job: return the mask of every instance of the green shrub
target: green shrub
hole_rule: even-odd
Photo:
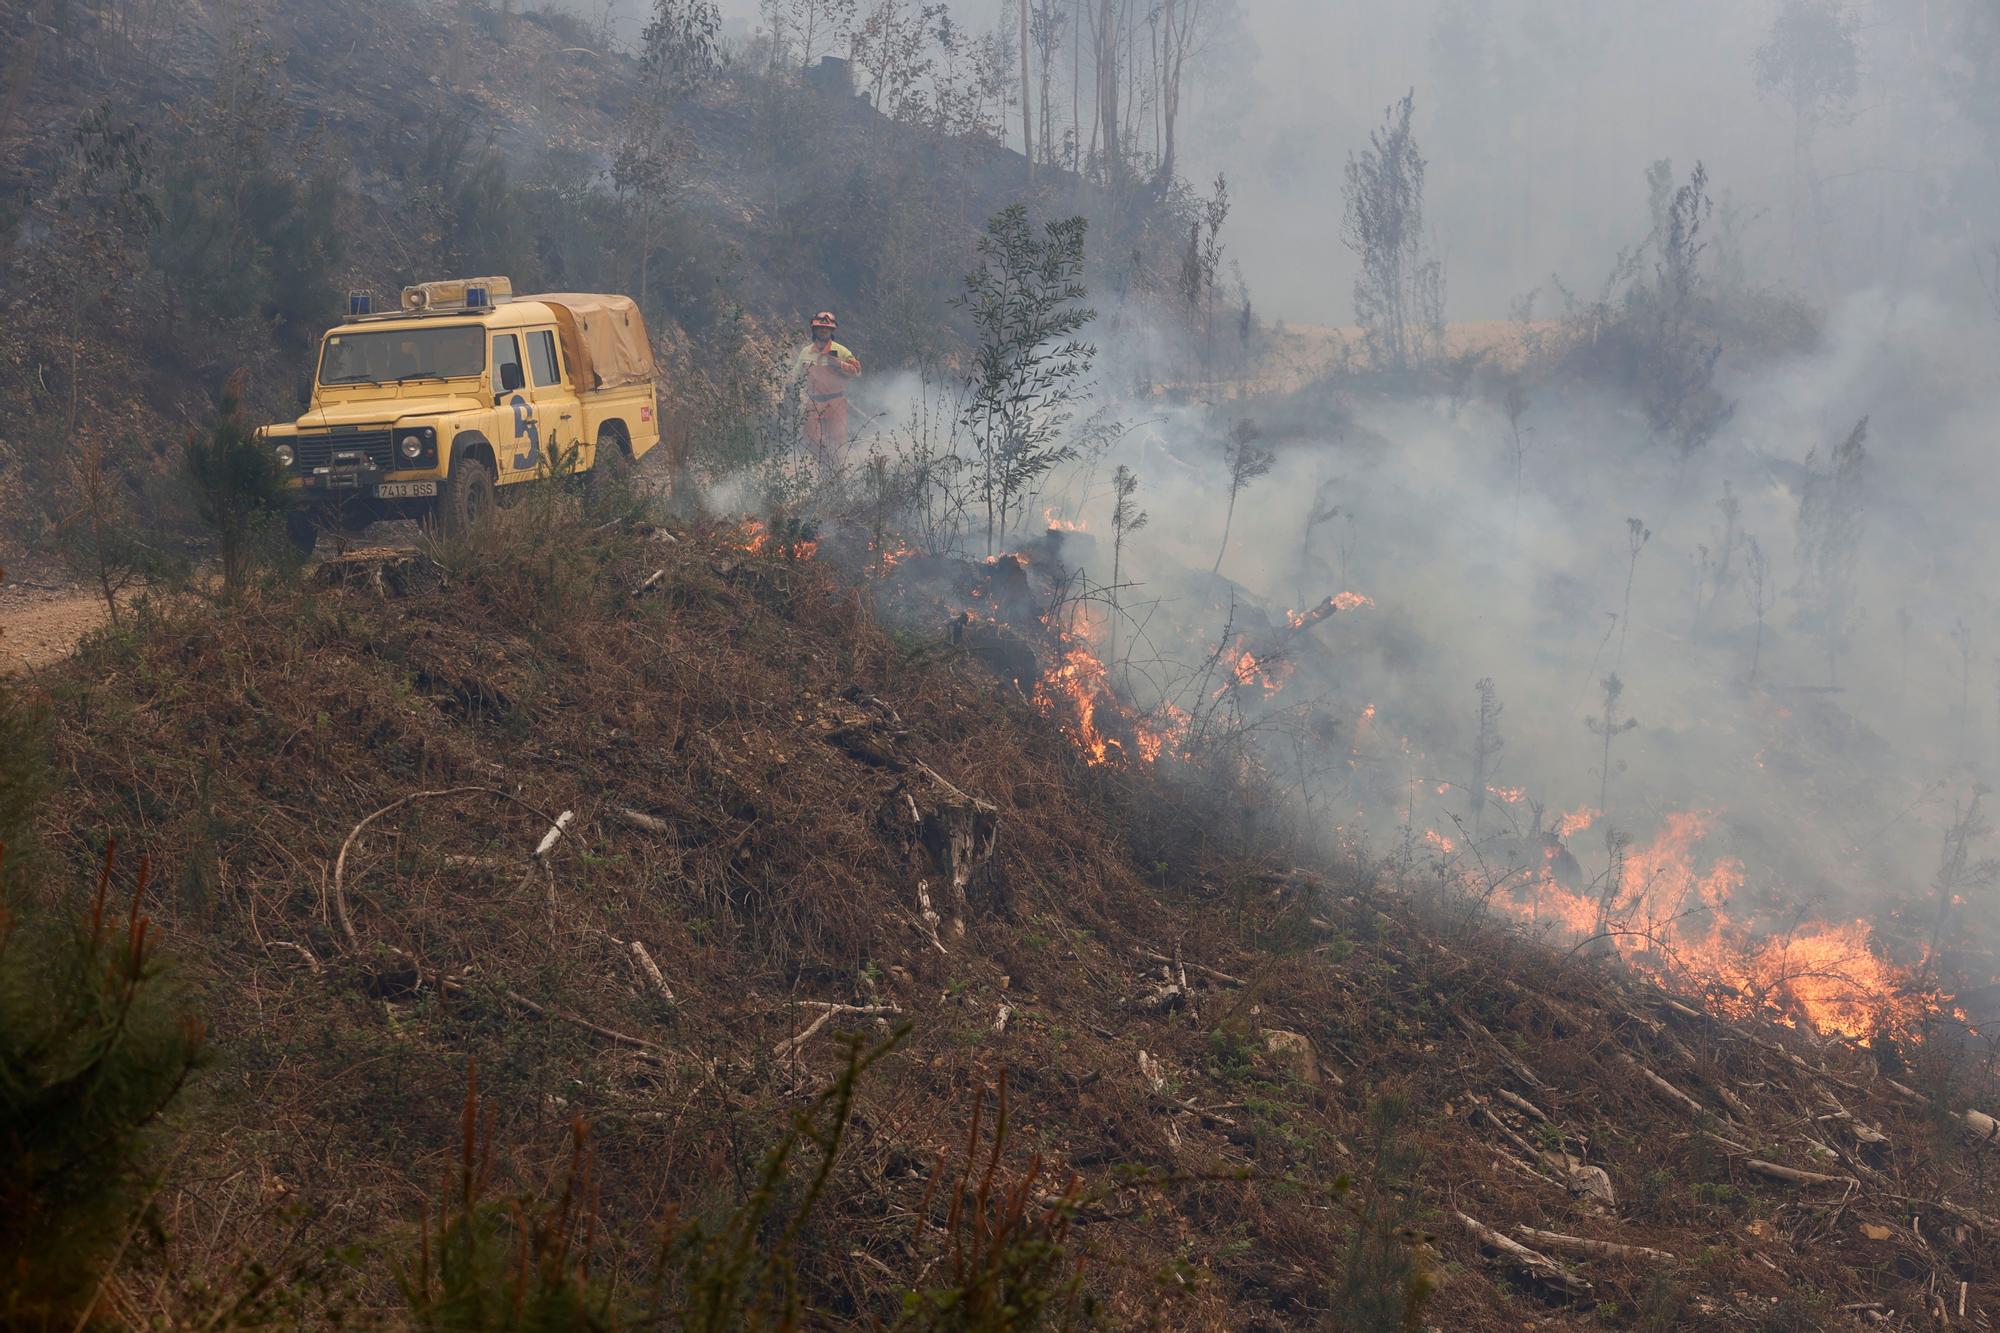
[[[182,475],[190,491],[197,516],[215,537],[225,598],[239,595],[260,552],[269,549],[274,526],[291,504],[282,468],[243,417],[238,388],[233,380],[222,399],[217,416],[208,431],[191,436],[183,452]]]
[[[154,953],[150,922],[142,910],[148,871],[142,859],[123,921],[112,902],[114,849],[107,846],[94,897],[79,919],[41,907],[31,884],[0,909],[0,1327],[78,1328],[99,1293],[106,1272],[139,1224],[151,1181],[147,1152],[153,1128],[196,1068],[202,1053],[202,1027],[188,1013]]]

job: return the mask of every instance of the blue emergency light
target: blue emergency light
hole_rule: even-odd
[[[488,289],[483,286],[468,286],[466,290],[465,303],[469,308],[483,308],[489,306]]]
[[[349,313],[350,317],[366,316],[372,312],[372,299],[369,293],[362,292],[354,292],[349,295]]]

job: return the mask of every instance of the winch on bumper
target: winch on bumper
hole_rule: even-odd
[[[394,471],[434,470],[437,464],[436,428],[425,426],[406,427],[322,432],[303,431],[277,442],[278,457],[308,494],[332,498],[350,494],[379,499],[435,498],[438,490],[437,480],[385,480]]]

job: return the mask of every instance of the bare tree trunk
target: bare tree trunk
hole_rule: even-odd
[[[1099,122],[1101,126],[1106,178],[1110,180],[1122,175],[1122,150],[1119,131],[1120,99],[1119,78],[1120,5],[1117,0],[1099,0],[1099,17],[1095,36],[1096,74]]]
[[[1072,155],[1071,170],[1080,176],[1082,164],[1079,159],[1082,145],[1082,132],[1080,111],[1081,99],[1081,54],[1083,34],[1082,15],[1082,0],[1072,0],[1072,132],[1076,138]]]
[[[1020,0],[1019,8],[1020,26],[1019,41],[1021,65],[1021,91],[1023,150],[1027,166],[1027,178],[1030,185],[1034,183],[1035,167],[1032,121],[1033,100],[1030,55],[1030,0]]]
[[[1165,59],[1161,70],[1160,112],[1163,129],[1163,143],[1158,171],[1158,181],[1163,187],[1172,184],[1177,163],[1177,127],[1186,42],[1190,34],[1187,29],[1176,27],[1179,22],[1192,23],[1193,13],[1182,16],[1182,5],[1192,6],[1196,0],[1166,0],[1162,14],[1165,36]]]

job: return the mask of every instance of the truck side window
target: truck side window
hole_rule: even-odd
[[[527,346],[532,373],[532,382],[535,387],[551,387],[559,382],[555,338],[552,331],[538,330],[526,333]]]
[[[495,336],[493,340],[492,375],[494,392],[500,392],[504,383],[503,370],[504,365],[513,364],[518,368],[521,364],[517,337],[511,334]]]

